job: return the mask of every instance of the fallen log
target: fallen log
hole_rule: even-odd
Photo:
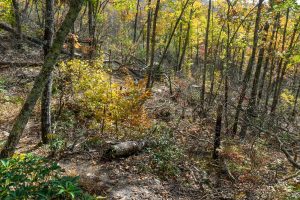
[[[1,61],[0,64],[0,69],[2,69],[8,67],[29,67],[42,66],[43,64],[43,62],[9,62]]]
[[[25,41],[28,41],[38,46],[43,46],[45,44],[44,41],[37,38],[32,37],[24,34],[22,34],[23,39],[25,39]],[[0,29],[4,30],[8,32],[10,32],[14,35],[17,36],[18,34],[16,30],[8,25],[8,24],[1,22],[0,23]],[[61,52],[63,54],[70,55],[68,56],[72,55],[66,50],[62,49]]]
[[[126,142],[115,143],[117,144],[112,144],[104,151],[103,158],[106,159],[110,159],[126,157],[133,155],[141,151],[150,145],[150,143],[145,141],[124,141]]]
[[[23,34],[22,33],[22,37],[28,41],[29,41],[37,45],[42,46],[44,44],[43,41],[33,37]],[[17,31],[13,28],[8,25],[8,24],[1,22],[0,23],[0,29],[5,30],[5,31],[13,33],[14,35],[18,35]]]

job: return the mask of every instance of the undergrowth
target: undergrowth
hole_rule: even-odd
[[[0,165],[0,199],[12,200],[13,199],[81,199],[83,200],[88,199],[96,199],[80,190],[78,183],[78,177],[63,176],[63,171],[57,163],[51,162],[41,157],[35,156],[31,154],[22,154],[18,155],[14,155],[12,158],[1,160]]]

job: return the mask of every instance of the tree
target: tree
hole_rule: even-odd
[[[248,123],[250,120],[250,119],[254,117],[255,108],[256,104],[257,93],[259,81],[261,70],[264,54],[265,49],[264,46],[262,46],[259,51],[257,64],[256,67],[254,76],[253,81],[250,98],[244,117],[244,122],[241,128],[241,133],[239,134],[243,137],[246,135],[247,131]],[[269,22],[266,22],[263,29],[264,33],[263,39],[262,37],[263,44],[266,43],[267,39],[268,32],[269,28]]]
[[[208,41],[210,24],[211,12],[212,3],[211,0],[209,0],[208,11],[207,18],[207,22],[205,36],[205,43],[204,62],[202,76],[202,84],[200,100],[200,108],[203,115],[204,109],[205,91],[206,87],[206,71],[208,59]]]
[[[151,50],[150,59],[150,63],[148,71],[148,75],[146,88],[150,88],[151,87],[151,83],[153,79],[153,74],[154,58],[155,54],[156,36],[156,30],[158,15],[160,4],[160,0],[157,0],[156,4],[155,11],[153,18],[153,25],[151,41]]]
[[[53,70],[56,63],[61,50],[65,39],[69,32],[80,11],[82,6],[83,0],[70,0],[70,7],[65,19],[62,24],[56,35],[56,37],[51,48],[46,56],[44,64],[39,74],[35,80],[34,84],[19,114],[16,119],[6,142],[0,154],[0,158],[4,158],[12,156],[18,143],[27,123],[35,105],[46,85],[50,75]]]
[[[52,72],[49,76],[45,89],[44,89],[41,101],[41,133],[42,141],[44,144],[48,143],[48,136],[51,132],[51,107],[52,85]],[[49,51],[51,46],[52,46],[54,33],[54,0],[48,0],[46,1],[45,12],[45,21],[44,38],[45,42],[46,42],[44,46],[44,55],[45,59]]]
[[[20,49],[22,47],[21,40],[22,42],[22,37],[21,18],[20,14],[19,3],[18,4],[17,0],[12,0],[13,9],[14,9],[15,26],[17,31],[16,30],[17,35],[16,33],[17,43],[17,47]]]
[[[257,13],[256,17],[254,33],[253,40],[253,44],[251,56],[249,60],[249,61],[248,65],[244,74],[242,87],[238,100],[238,102],[234,119],[233,129],[232,130],[232,134],[235,135],[237,131],[237,129],[240,113],[242,108],[242,104],[246,95],[246,91],[251,77],[253,65],[254,65],[257,48],[258,42],[258,33],[260,24],[261,16],[262,5],[264,0],[259,0],[259,2],[257,8]],[[244,135],[240,136],[243,137],[244,137]]]

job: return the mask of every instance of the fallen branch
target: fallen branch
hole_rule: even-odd
[[[230,180],[235,181],[236,181],[236,179],[233,175],[228,167],[228,165],[225,159],[223,159],[223,163],[224,167],[223,169],[227,175],[230,179]]]
[[[0,69],[8,67],[22,67],[26,66],[27,67],[42,66],[43,64],[43,62],[9,62],[1,61],[0,64]]]
[[[294,167],[298,169],[300,169],[300,164],[295,161],[294,160],[287,150],[284,146],[283,142],[282,142],[278,136],[279,135],[274,134],[269,131],[265,130],[260,127],[256,126],[252,124],[247,124],[259,130],[260,131],[267,133],[272,136],[276,139],[280,146],[280,150],[284,153],[287,159],[293,166]]]
[[[39,46],[43,46],[44,45],[44,41],[41,40],[24,34],[22,32],[22,38],[34,44]],[[8,32],[11,32],[13,35],[17,36],[18,34],[16,30],[11,27],[7,24],[2,22],[0,22],[0,29],[4,30]],[[63,49],[62,48],[61,53],[65,54],[70,55],[72,55],[69,52]]]
[[[283,179],[282,181],[286,181],[290,179],[294,178],[300,175],[300,171],[297,172]]]
[[[139,152],[145,148],[145,147],[149,146],[149,142],[141,141],[125,141],[127,142],[123,142],[115,144],[110,145],[108,149],[104,151],[104,153],[103,158],[108,159],[112,159],[116,158],[127,157]]]
[[[9,32],[13,33],[16,37],[18,35],[17,31],[11,27],[7,24],[2,22],[0,22],[0,29],[4,30],[8,32]],[[22,34],[22,37],[28,41],[29,41],[37,45],[42,46],[44,44],[43,41],[36,38],[32,37]]]

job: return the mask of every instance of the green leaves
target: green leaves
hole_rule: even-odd
[[[29,154],[19,154],[21,155],[16,155],[9,159],[1,160],[0,169],[0,199],[10,200],[11,199],[79,199],[83,199],[84,194],[78,185],[78,178],[76,177],[62,176],[62,170],[57,163],[47,161],[46,159]]]

